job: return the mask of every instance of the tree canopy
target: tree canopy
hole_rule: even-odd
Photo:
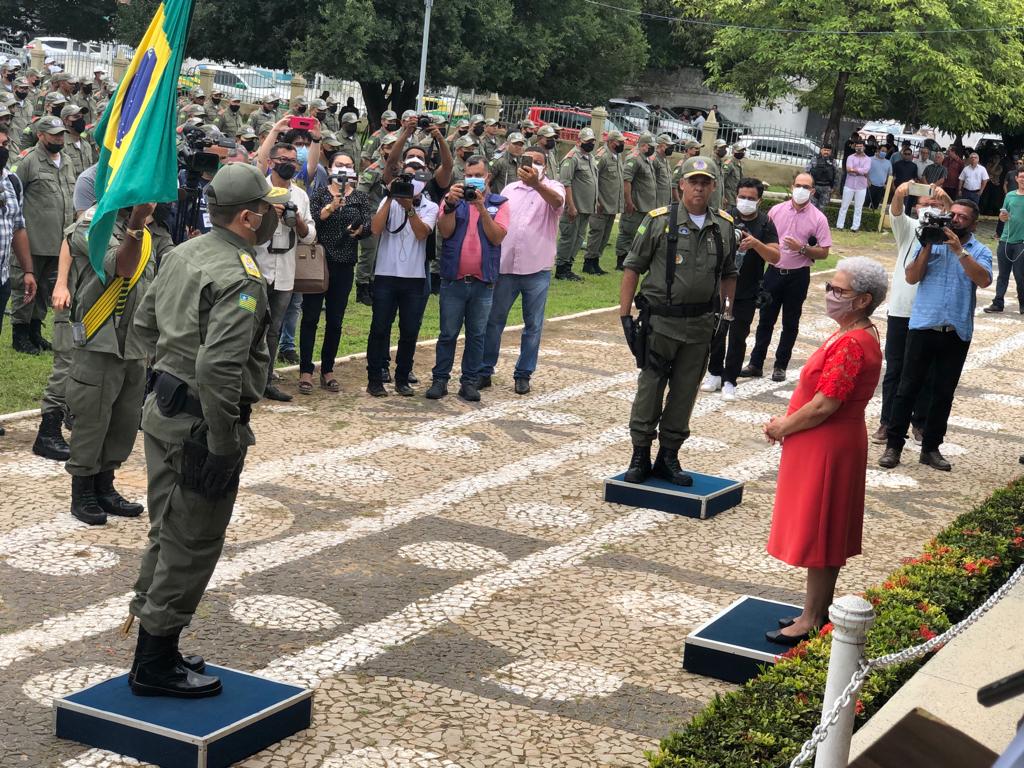
[[[741,94],[749,104],[772,105],[788,94],[796,94],[800,104],[830,115],[826,141],[834,143],[841,116],[892,117],[913,124],[927,124],[955,134],[981,130],[998,121],[1010,125],[1024,125],[1024,105],[1015,97],[1024,65],[1024,38],[1016,28],[1024,17],[1024,0],[920,0],[879,4],[858,0],[700,0],[694,10],[732,24],[814,31],[779,32],[728,27],[716,31],[710,53],[709,86]],[[886,34],[829,34],[850,31],[869,32],[880,31]]]

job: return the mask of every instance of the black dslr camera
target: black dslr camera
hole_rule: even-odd
[[[283,213],[281,218],[284,225],[290,228],[294,228],[297,223],[297,216],[298,208],[294,202],[289,201],[283,204]]]
[[[922,246],[939,244],[944,242],[948,239],[944,229],[953,225],[953,218],[952,214],[940,214],[928,213],[925,216],[918,231],[918,240]]]
[[[414,199],[413,175],[404,173],[397,176],[392,182],[389,188],[389,196],[393,199]]]
[[[431,116],[426,114],[422,114],[417,116],[417,128],[421,130],[426,130],[430,128],[433,123]]]

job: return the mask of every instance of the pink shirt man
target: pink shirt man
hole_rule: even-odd
[[[847,158],[846,164],[847,174],[845,182],[845,186],[850,189],[855,190],[867,189],[869,184],[867,175],[870,170],[871,164],[871,158],[866,155],[859,155],[855,153]],[[855,175],[849,172],[854,171],[859,175]]]
[[[824,214],[808,201],[801,209],[795,206],[792,200],[788,200],[771,208],[768,213],[769,218],[776,227],[780,244],[781,253],[779,262],[775,266],[779,269],[795,269],[809,266],[814,262],[811,258],[787,247],[784,242],[786,237],[792,237],[801,243],[806,244],[812,235],[817,239],[816,246],[829,247],[832,243],[828,221]]]
[[[557,208],[548,204],[539,193],[521,181],[515,181],[506,186],[500,194],[508,199],[509,219],[507,234],[501,245],[500,274],[528,275],[551,269],[554,263],[558,234],[558,227],[564,205],[564,187],[560,182],[545,177],[540,180],[543,186],[556,191],[562,201]]]
[[[482,280],[482,253],[479,230],[479,213],[475,205],[468,205],[469,213],[465,238],[462,245],[457,276],[459,279],[469,276]],[[507,231],[509,227],[509,205],[505,204],[497,207],[496,212],[492,212],[493,219],[496,223]]]

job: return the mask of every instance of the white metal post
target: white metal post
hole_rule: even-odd
[[[847,595],[834,602],[829,610],[829,617],[833,625],[831,652],[822,713],[828,713],[849,683],[861,660],[867,633],[875,618],[873,609],[870,603],[858,596]],[[846,706],[841,710],[837,721],[829,730],[816,752],[815,768],[847,768],[854,721],[856,698],[852,697]]]
[[[417,100],[417,110],[422,113],[424,110],[424,94],[430,27],[431,13],[433,0],[424,0],[425,4],[425,13],[423,29]]]

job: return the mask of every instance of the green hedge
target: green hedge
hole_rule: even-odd
[[[868,635],[866,650],[869,659],[920,643],[960,621],[992,594],[1024,561],[1024,479],[998,491],[973,511],[963,514],[927,545],[920,556],[908,559],[881,585],[863,594],[875,606],[876,620]],[[817,637],[800,645],[737,691],[717,697],[682,729],[662,740],[658,752],[646,752],[651,768],[735,768],[739,766],[784,766],[790,762],[819,721],[830,650],[830,624]],[[865,683],[857,702],[856,728],[876,712],[927,659],[923,659],[874,672]]]
[[[862,211],[861,231],[877,232],[881,209],[876,210],[867,208],[866,204]],[[839,204],[829,204],[824,212],[831,228],[835,227],[839,209]],[[776,198],[763,197],[759,207],[766,212],[781,201]],[[851,206],[847,213],[846,227],[848,228],[852,225],[853,206]]]

